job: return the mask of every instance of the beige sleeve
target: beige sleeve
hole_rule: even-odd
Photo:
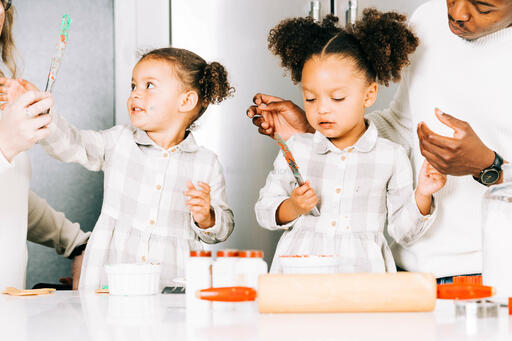
[[[29,241],[50,247],[55,248],[57,253],[68,257],[76,246],[86,243],[91,232],[83,232],[78,223],[73,223],[67,219],[63,213],[57,212],[49,206],[47,202],[32,192],[30,192],[28,206],[28,231],[27,238]]]

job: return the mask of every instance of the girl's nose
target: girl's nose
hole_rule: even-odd
[[[136,99],[141,98],[141,92],[137,90],[133,90],[132,92],[131,90],[130,97],[130,98],[134,98],[132,99],[138,98]]]
[[[327,101],[321,101],[318,106],[317,110],[318,114],[326,114],[330,112],[330,110],[328,105],[329,104],[325,102]]]
[[[467,22],[471,19],[471,15],[469,9],[469,5],[467,0],[455,0],[451,2],[449,10],[449,15],[450,15],[452,19],[458,23],[463,23]]]

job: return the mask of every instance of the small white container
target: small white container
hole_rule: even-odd
[[[278,258],[283,274],[323,274],[336,273],[338,268],[338,257],[333,255],[283,255]]]
[[[213,287],[229,287],[237,285],[236,278],[236,265],[238,261],[238,250],[220,250],[216,252],[217,258],[212,267],[212,283]]]
[[[252,288],[257,289],[258,281],[258,276],[268,273],[268,268],[267,264],[263,259],[263,251],[259,250],[244,250],[239,252],[239,257],[238,261],[236,265],[236,285],[239,286],[251,287]]]
[[[161,266],[158,264],[114,264],[110,265],[105,265],[105,270],[108,276],[109,291],[111,295],[153,295],[159,293],[160,285],[160,280]]]
[[[208,309],[211,305],[211,302],[202,300],[196,297],[196,291],[209,288],[212,286],[212,263],[213,263],[211,251],[190,251],[190,255],[186,265],[186,299],[187,309],[197,306],[201,306]]]
[[[236,286],[236,266],[239,259],[238,256],[238,250],[227,249],[225,250],[220,250],[216,252],[217,258],[212,267],[212,287],[229,287]],[[218,319],[221,321],[226,318],[224,315],[217,313],[224,311],[235,311],[236,303],[230,302],[212,302],[212,306],[217,315],[214,315],[214,319]]]

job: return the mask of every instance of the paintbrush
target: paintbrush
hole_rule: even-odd
[[[68,36],[69,28],[71,21],[69,15],[65,14],[62,19],[59,34],[59,40],[56,46],[56,49],[51,61],[51,64],[45,89],[45,91],[50,92],[52,91],[54,83],[56,79],[57,73],[60,66],[63,55],[69,38]]]
[[[285,141],[279,134],[275,134],[275,138],[279,146],[283,152],[285,158],[293,174],[293,175],[299,186],[302,186],[305,182],[300,173],[299,168],[296,163],[291,152],[288,147]],[[315,206],[311,211],[314,216],[319,216],[320,214],[318,208]]]

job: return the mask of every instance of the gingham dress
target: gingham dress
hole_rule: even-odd
[[[283,225],[276,225],[276,210],[285,199],[289,198],[296,185],[293,175],[281,152],[274,161],[274,169],[268,176],[255,207],[256,216],[259,224],[268,230],[285,230],[278,244],[270,272],[280,272],[279,255],[335,255],[339,259],[338,272],[395,272],[396,267],[385,236],[394,242],[405,244],[412,243],[423,235],[434,218],[436,210],[430,215],[426,216],[421,215],[414,199],[412,171],[409,160],[404,149],[397,144],[379,137],[373,123],[367,123],[368,129],[354,145],[340,150],[320,133],[295,135],[287,143],[298,165],[303,178],[309,181],[319,199],[320,216],[316,217],[310,214],[302,215],[290,223]]]
[[[226,202],[225,184],[222,168],[215,153],[197,145],[191,133],[178,145],[166,150],[155,144],[144,131],[130,126],[117,126],[104,131],[79,130],[67,123],[60,115],[52,111],[51,135],[41,143],[50,155],[62,161],[79,163],[89,170],[104,172],[104,195],[101,213],[87,246],[81,272],[80,288],[99,288],[107,284],[104,268],[105,264],[152,262],[162,264],[161,285],[172,285],[174,279],[184,277],[184,265],[190,249],[202,249],[200,240],[210,244],[226,240],[234,228],[233,214]],[[187,180],[204,182],[210,185],[211,206],[215,212],[215,225],[207,229],[199,229],[185,203],[187,199],[184,194]]]

